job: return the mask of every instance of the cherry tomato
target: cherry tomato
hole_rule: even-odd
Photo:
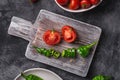
[[[69,0],[57,0],[57,2],[61,5],[67,5],[67,4]]]
[[[94,5],[98,4],[100,1],[101,0],[90,0],[91,4]]]
[[[43,40],[44,40],[46,44],[51,45],[55,45],[59,43],[60,43],[61,39],[60,33],[54,30],[47,30],[43,35]]]
[[[80,3],[81,8],[86,9],[92,6],[91,5],[91,4],[89,0],[82,0]]]
[[[66,42],[70,43],[74,41],[75,41],[75,40],[77,36],[77,35],[74,29],[70,26],[66,25],[67,26],[63,26],[62,29],[62,33],[63,37]]]
[[[79,8],[79,0],[70,0],[69,9],[75,10]]]

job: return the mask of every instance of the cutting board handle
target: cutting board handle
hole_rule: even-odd
[[[15,17],[16,16],[12,17],[10,25],[8,30],[8,34],[15,36],[20,37],[28,41],[31,41],[31,31],[34,29],[32,28],[33,24],[29,21],[25,20],[21,18]]]

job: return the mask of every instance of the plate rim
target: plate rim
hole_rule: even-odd
[[[25,73],[29,71],[40,70],[42,70],[48,72],[52,74],[58,78],[60,79],[58,80],[63,80],[61,77],[54,72],[50,70],[43,68],[32,68],[28,69],[22,72],[24,72]],[[16,80],[22,75],[19,74],[13,79]]]

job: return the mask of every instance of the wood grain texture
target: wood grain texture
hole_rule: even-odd
[[[31,34],[32,32],[31,31],[33,30],[32,27],[33,26],[31,22],[23,19],[22,18],[14,17],[16,16],[12,17],[10,25],[8,30],[8,34],[15,36],[20,37],[28,41],[32,40],[31,39],[31,37],[29,37],[33,34]]]

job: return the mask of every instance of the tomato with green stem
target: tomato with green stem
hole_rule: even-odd
[[[89,0],[82,0],[80,3],[81,8],[86,9],[91,7],[91,4]]]
[[[47,30],[43,35],[43,40],[44,40],[46,44],[51,45],[55,45],[59,43],[60,43],[61,39],[61,37],[60,33],[54,30]]]

